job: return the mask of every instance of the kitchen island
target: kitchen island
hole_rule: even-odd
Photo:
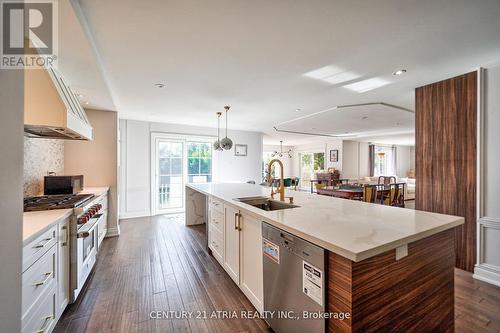
[[[296,191],[288,191],[285,196],[293,196],[296,208],[271,211],[266,211],[234,199],[250,197],[269,196],[270,188],[257,185],[236,183],[210,183],[206,184],[188,184],[186,188],[186,225],[208,222],[208,236],[213,254],[258,310],[262,311],[262,288],[258,285],[262,280],[254,272],[261,272],[262,258],[262,237],[256,242],[263,221],[327,250],[327,284],[326,311],[333,313],[349,313],[350,317],[343,320],[330,319],[327,326],[329,332],[404,331],[454,331],[454,228],[464,222],[463,218],[459,217],[339,199]],[[233,252],[225,249],[235,241],[232,231],[241,231],[241,261],[236,264]],[[252,234],[252,238],[245,236],[245,231]],[[245,245],[248,249],[245,261]],[[216,227],[222,223],[225,227]]]

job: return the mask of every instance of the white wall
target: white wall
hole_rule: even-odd
[[[410,170],[416,171],[415,170],[416,163],[415,160],[415,155],[416,157],[415,151],[415,146],[410,146]]]
[[[342,171],[341,178],[356,179],[369,176],[370,175],[369,164],[369,144],[366,142],[362,142],[347,140],[343,140],[343,154]]]
[[[23,78],[24,70],[0,70],[0,171],[0,223],[1,227],[0,240],[0,332],[21,332],[21,276],[22,242],[23,202],[23,146],[24,82]]]
[[[479,153],[478,160],[478,197],[477,262],[474,272],[474,277],[500,286],[500,192],[499,188],[500,180],[500,157],[498,153],[498,144],[500,140],[500,131],[497,130],[500,123],[500,88],[500,65],[486,67],[483,90],[483,110],[478,110],[483,121],[479,121],[478,142]]]
[[[130,120],[120,120],[120,203],[120,218],[150,215],[151,159],[151,133],[161,133],[212,137],[217,134],[214,128],[162,123],[154,123]],[[214,152],[213,159],[213,181],[218,182],[246,181],[253,180],[259,183],[261,179],[261,167],[263,147],[263,134],[256,132],[228,130],[228,136],[233,140],[233,144],[248,144],[247,157],[234,156],[234,146],[230,151]]]
[[[86,110],[86,113],[94,129],[94,141],[65,141],[64,146],[64,172],[69,175],[74,174],[84,174],[84,187],[96,187],[109,186],[110,188],[108,199],[108,236],[119,235],[118,212],[118,121],[116,112],[93,110]],[[88,158],[82,158],[83,155]]]
[[[396,170],[396,175],[399,177],[407,177],[408,172],[411,168],[412,159],[411,154],[411,146],[407,146],[398,145],[396,148],[397,161]]]

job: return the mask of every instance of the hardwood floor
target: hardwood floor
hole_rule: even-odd
[[[224,310],[230,311],[255,310],[250,303],[216,261],[206,251],[204,245],[205,226],[185,227],[183,223],[183,214],[148,218],[140,218],[121,221],[121,237],[106,239],[103,243],[94,272],[76,303],[68,307],[53,332],[79,333],[83,332],[271,332],[265,322],[259,319],[203,319],[190,318],[168,319],[150,319],[151,311],[211,311]],[[456,269],[455,277],[455,332],[500,332],[500,288],[473,279],[470,273]]]

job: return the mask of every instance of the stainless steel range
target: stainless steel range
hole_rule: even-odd
[[[34,211],[58,209],[73,209],[73,213],[70,220],[70,226],[69,230],[71,261],[70,271],[71,303],[76,300],[84,285],[96,261],[98,242],[98,232],[97,228],[101,218],[104,218],[102,205],[94,201],[94,195],[90,194],[82,195],[51,195],[36,197],[24,198],[24,211]]]

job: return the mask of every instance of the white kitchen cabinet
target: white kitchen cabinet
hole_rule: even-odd
[[[209,201],[208,238],[208,245],[211,250],[213,255],[258,311],[263,311],[263,270],[262,247],[262,222],[259,217],[249,212],[240,209],[226,202],[211,197]]]
[[[243,211],[240,216],[240,287],[243,292],[250,300],[257,310],[263,311],[263,268],[262,245],[262,222],[255,216]]]
[[[216,202],[211,200],[209,208],[208,229],[208,247],[212,250],[212,254],[217,260],[221,265],[224,265],[224,209],[222,203]]]
[[[23,247],[23,262],[31,264],[22,272],[22,315],[21,320],[22,332],[39,332],[50,333],[56,324],[58,276],[58,261],[57,226],[53,226],[47,231]]]
[[[70,220],[66,219],[58,224],[58,238],[57,249],[58,253],[57,264],[57,295],[56,318],[59,318],[68,304],[70,299],[70,253],[69,248],[70,244],[69,226]]]
[[[238,225],[240,211],[232,206],[224,204],[225,213],[224,234],[224,267],[232,279],[239,285],[240,281],[240,233]]]

